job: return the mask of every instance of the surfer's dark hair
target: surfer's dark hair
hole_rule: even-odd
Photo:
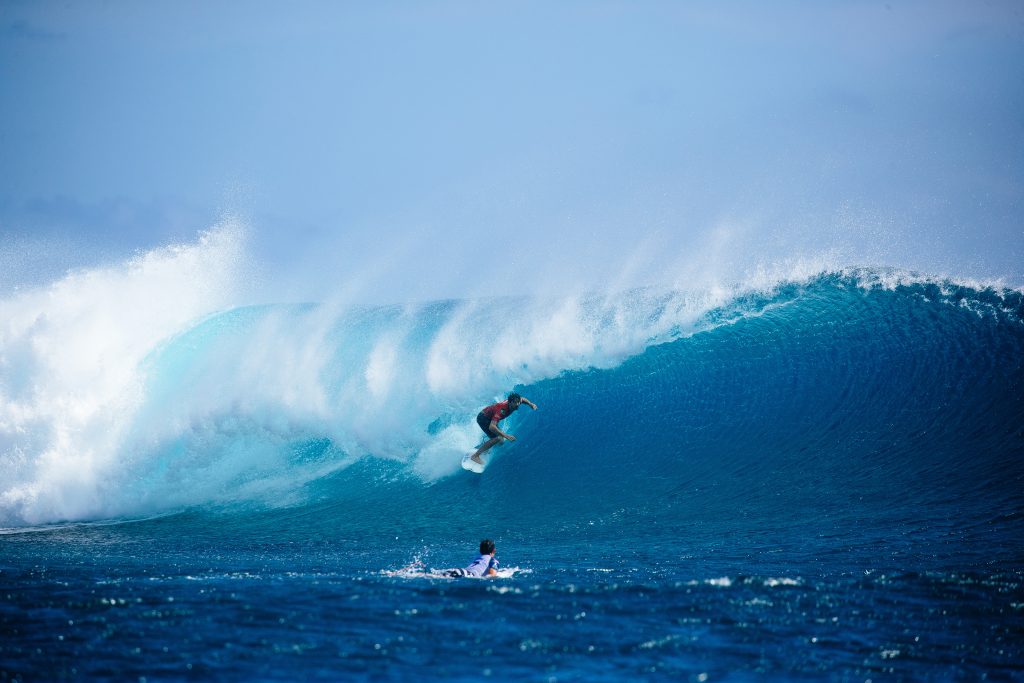
[[[508,394],[507,400],[509,401],[513,401],[513,400],[521,402],[522,398],[519,394],[515,392],[512,392]]]
[[[495,545],[493,541],[489,539],[481,540],[480,547],[480,554],[485,555],[489,554],[495,551]]]

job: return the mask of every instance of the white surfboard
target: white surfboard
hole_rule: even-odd
[[[485,468],[484,464],[477,463],[471,459],[472,453],[464,455],[462,462],[462,467],[467,470],[478,474],[482,474]]]

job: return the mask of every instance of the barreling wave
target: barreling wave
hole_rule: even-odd
[[[271,305],[224,308],[238,245],[222,234],[200,248],[151,254],[122,268],[76,275],[47,289],[3,301],[6,322],[0,342],[0,527],[138,516],[194,508],[280,507],[333,515],[352,525],[413,516],[421,526],[459,513],[488,516],[536,524],[556,518],[567,524],[679,522],[711,516],[771,521],[798,508],[824,517],[862,514],[871,499],[917,515],[969,510],[978,517],[1021,513],[1024,472],[1024,305],[1020,291],[967,285],[893,271],[857,269],[772,280],[753,286],[686,291],[648,289],[601,295],[450,301],[366,309],[325,305]],[[480,407],[514,386],[541,406],[509,420],[520,441],[498,448],[484,478],[463,474],[458,459],[480,440],[473,418]]]

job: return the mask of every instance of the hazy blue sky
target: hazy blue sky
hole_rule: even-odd
[[[189,239],[227,214],[243,217],[272,298],[307,298],[358,279],[367,298],[390,300],[478,293],[521,278],[539,288],[679,278],[679,273],[736,273],[760,260],[778,261],[831,248],[849,263],[902,266],[949,274],[1024,280],[1024,2],[549,2],[527,3],[411,2],[61,2],[0,0],[0,270],[0,288],[47,278],[67,267],[118,258],[137,249]]]

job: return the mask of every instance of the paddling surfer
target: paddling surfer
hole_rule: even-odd
[[[485,539],[480,543],[478,556],[465,568],[457,568],[444,571],[445,576],[454,578],[465,577],[480,577],[484,578],[497,576],[498,561],[495,557],[495,545],[493,541],[489,539]]]

